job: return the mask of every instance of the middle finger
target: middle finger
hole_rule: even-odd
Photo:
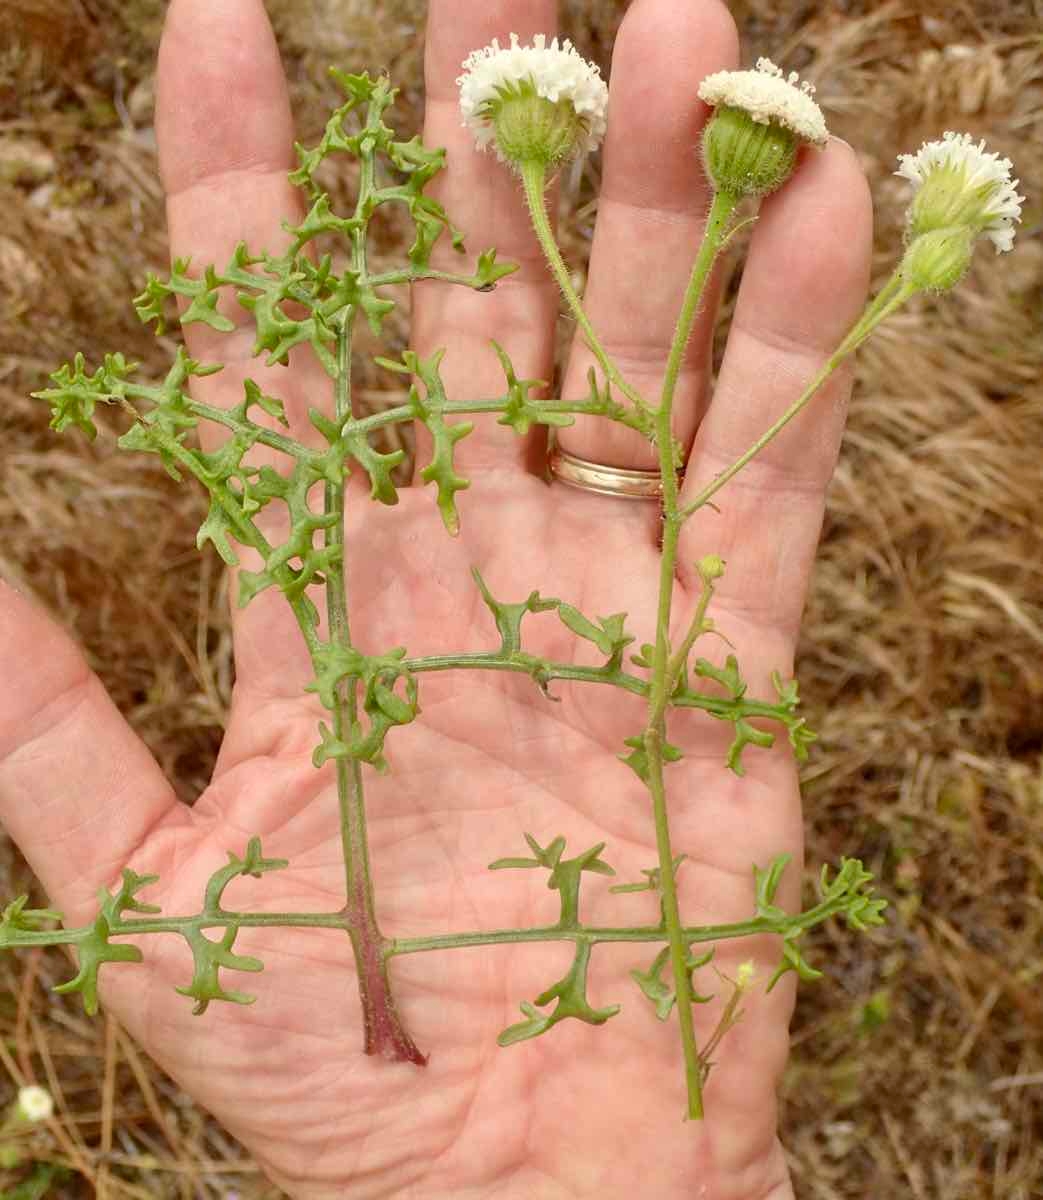
[[[708,112],[695,93],[705,74],[734,66],[739,55],[735,23],[720,0],[681,4],[673,0],[635,0],[622,23],[613,55],[604,176],[584,304],[594,328],[626,379],[655,406],[680,306],[705,223],[710,198],[698,151],[699,133]],[[656,449],[636,432],[598,418],[582,418],[557,437],[562,448],[582,458],[619,467],[647,469],[657,466]],[[712,284],[689,346],[675,401],[674,431],[687,447],[707,397],[715,293]],[[593,357],[581,338],[576,339],[567,368],[563,395],[573,397],[585,395]]]

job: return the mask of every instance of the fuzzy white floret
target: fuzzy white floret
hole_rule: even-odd
[[[986,197],[983,201],[984,234],[993,242],[997,253],[1012,250],[1014,237],[1014,223],[1020,220],[1023,198],[1016,193],[1019,180],[1010,178],[1013,167],[1012,161],[986,149],[984,139],[975,144],[970,134],[946,131],[942,139],[924,143],[916,154],[898,156],[899,168],[895,174],[910,181],[918,191],[934,170],[947,168],[964,170],[967,191],[978,190]]]
[[[584,153],[596,149],[602,140],[607,126],[608,89],[597,66],[584,59],[569,40],[554,39],[548,44],[545,35],[536,35],[531,46],[520,45],[516,34],[511,33],[509,46],[501,47],[497,38],[488,46],[472,52],[463,64],[464,72],[457,80],[460,90],[460,104],[465,126],[472,130],[481,149],[486,147],[494,140],[494,129],[487,116],[487,105],[500,97],[500,91],[527,81],[533,85],[538,95],[554,103],[564,100],[570,102],[585,124],[584,138],[579,150]]]
[[[19,1090],[17,1104],[19,1112],[23,1120],[33,1123],[49,1119],[52,1115],[54,1110],[54,1102],[50,1093],[45,1089],[36,1085],[26,1085]]]
[[[710,106],[726,106],[745,110],[753,120],[761,124],[777,123],[786,127],[803,140],[820,147],[827,143],[828,133],[822,111],[813,99],[814,87],[808,82],[801,83],[795,71],[786,76],[771,60],[761,57],[754,70],[717,72],[706,77],[699,87],[699,97]]]

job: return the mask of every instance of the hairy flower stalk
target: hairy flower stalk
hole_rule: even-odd
[[[546,208],[545,194],[551,174],[563,163],[598,149],[607,127],[608,91],[597,67],[581,58],[568,40],[560,44],[556,38],[548,46],[544,35],[537,35],[531,46],[521,46],[516,35],[511,33],[510,47],[502,48],[497,40],[468,56],[458,81],[463,124],[472,131],[481,150],[491,147],[520,176],[536,236],[570,310],[604,375],[640,412],[647,409],[643,399],[625,379],[604,348],[585,311],[560,252]]]

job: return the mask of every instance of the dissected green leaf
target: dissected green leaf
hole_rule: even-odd
[[[79,993],[86,1013],[91,1016],[96,1015],[98,1008],[98,974],[101,966],[110,962],[142,962],[143,958],[141,951],[134,946],[110,942],[110,925],[104,914],[99,914],[91,928],[89,935],[75,943],[73,948],[77,959],[78,970],[74,978],[54,988],[55,992],[61,994]]]
[[[655,646],[650,643],[643,643],[640,648],[640,652],[635,655],[631,655],[631,662],[635,665],[642,668],[652,669],[655,655]]]
[[[785,911],[774,904],[775,897],[784,874],[792,858],[791,854],[785,853],[776,857],[765,870],[753,865],[753,871],[755,884],[756,912],[758,916],[774,919],[786,917]]]
[[[7,904],[0,915],[0,948],[18,944],[18,932],[36,932],[44,925],[61,920],[61,913],[51,909],[26,909],[29,898],[26,893],[17,897]]]
[[[819,885],[822,901],[839,907],[848,925],[859,932],[884,923],[883,913],[887,906],[887,901],[873,896],[871,884],[874,877],[863,865],[859,859],[841,858],[841,865],[833,879],[829,879],[829,867],[824,865],[821,872]]]
[[[665,946],[659,951],[647,973],[635,968],[628,972],[642,992],[654,1006],[657,1018],[661,1021],[666,1021],[676,1002],[676,990],[662,979],[662,972],[670,960],[670,946]]]
[[[661,869],[658,865],[648,869],[641,869],[641,873],[646,877],[643,881],[627,884],[615,885],[608,890],[613,893],[618,894],[648,892],[662,893]],[[678,854],[673,860],[673,869],[675,874],[688,856],[684,854]]]
[[[160,906],[141,902],[136,898],[138,892],[158,881],[159,875],[139,875],[128,868],[123,869],[121,883],[113,895],[105,891],[100,892],[101,910],[112,928],[118,925],[126,912],[146,914],[155,914],[161,911]]]
[[[775,741],[775,735],[767,731],[758,729],[745,719],[741,718],[735,721],[735,736],[727,754],[726,765],[736,774],[741,776],[746,772],[742,762],[742,753],[746,746],[751,744],[763,748],[769,748],[773,746]]]
[[[626,613],[620,613],[605,617],[597,617],[597,625],[571,605],[561,602],[558,606],[559,617],[566,626],[579,636],[594,643],[600,651],[609,659],[608,666],[619,666],[624,648],[633,642],[634,638],[625,631]]]
[[[502,1048],[543,1034],[565,1019],[577,1019],[592,1025],[602,1025],[621,1010],[619,1004],[597,1009],[592,1006],[587,997],[587,977],[591,948],[589,941],[582,941],[577,943],[573,962],[567,974],[537,997],[534,1004],[523,1001],[520,1006],[525,1020],[503,1030],[496,1040]],[[541,1013],[538,1008],[556,1002],[552,1013]]]
[[[521,649],[521,624],[526,614],[550,611],[558,607],[559,601],[541,597],[538,591],[533,591],[526,600],[518,603],[503,603],[494,598],[477,567],[472,567],[471,573],[481,593],[483,599],[493,616],[501,639],[500,653],[505,657],[517,654]]]
[[[497,251],[493,248],[480,253],[477,263],[475,274],[475,285],[478,291],[492,290],[500,280],[519,270],[517,263],[501,263],[497,261]]]
[[[236,925],[227,926],[218,941],[213,941],[199,928],[188,928],[182,932],[193,954],[193,976],[191,984],[174,989],[180,994],[195,1000],[194,1015],[200,1015],[205,1012],[211,1001],[221,1001],[243,1005],[254,1004],[255,997],[239,991],[227,990],[221,985],[219,973],[222,968],[254,973],[263,970],[263,963],[255,957],[233,953],[232,946],[239,931]]]
[[[490,870],[543,867],[550,872],[547,883],[548,889],[558,891],[561,904],[559,922],[560,927],[574,928],[578,922],[581,879],[583,872],[614,876],[615,870],[600,857],[606,843],[599,843],[571,859],[563,860],[562,855],[566,846],[566,839],[559,835],[543,848],[531,834],[525,833],[525,837],[534,855],[529,859],[514,857],[498,859],[489,865]]]
[[[724,668],[718,668],[704,658],[697,659],[693,669],[695,675],[702,678],[712,679],[723,687],[732,699],[739,700],[746,694],[747,685],[741,676],[737,659],[734,655],[728,655]]]
[[[643,734],[625,739],[624,744],[631,749],[631,753],[627,755],[617,755],[648,787],[650,783],[648,753]],[[677,747],[664,740],[661,744],[661,754],[664,765],[680,761],[684,756],[682,751]]]
[[[810,982],[822,978],[822,972],[812,967],[802,956],[793,940],[789,939],[783,941],[782,957],[778,966],[767,984],[766,992],[771,992],[782,977],[791,971],[796,973],[802,981]]]
[[[228,863],[214,872],[206,885],[203,911],[203,915],[220,917],[227,915],[222,907],[223,894],[232,881],[241,876],[259,878],[265,873],[285,869],[289,864],[285,859],[268,859],[263,856],[260,838],[254,837],[249,840],[245,854],[242,858],[228,851]]]

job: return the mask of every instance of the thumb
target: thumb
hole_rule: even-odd
[[[73,642],[45,614],[10,587],[0,582],[0,753],[0,819],[55,903],[71,925],[94,914],[97,889],[109,886],[144,844],[177,837],[191,825],[191,811],[179,802],[149,751],[127,724]]]

